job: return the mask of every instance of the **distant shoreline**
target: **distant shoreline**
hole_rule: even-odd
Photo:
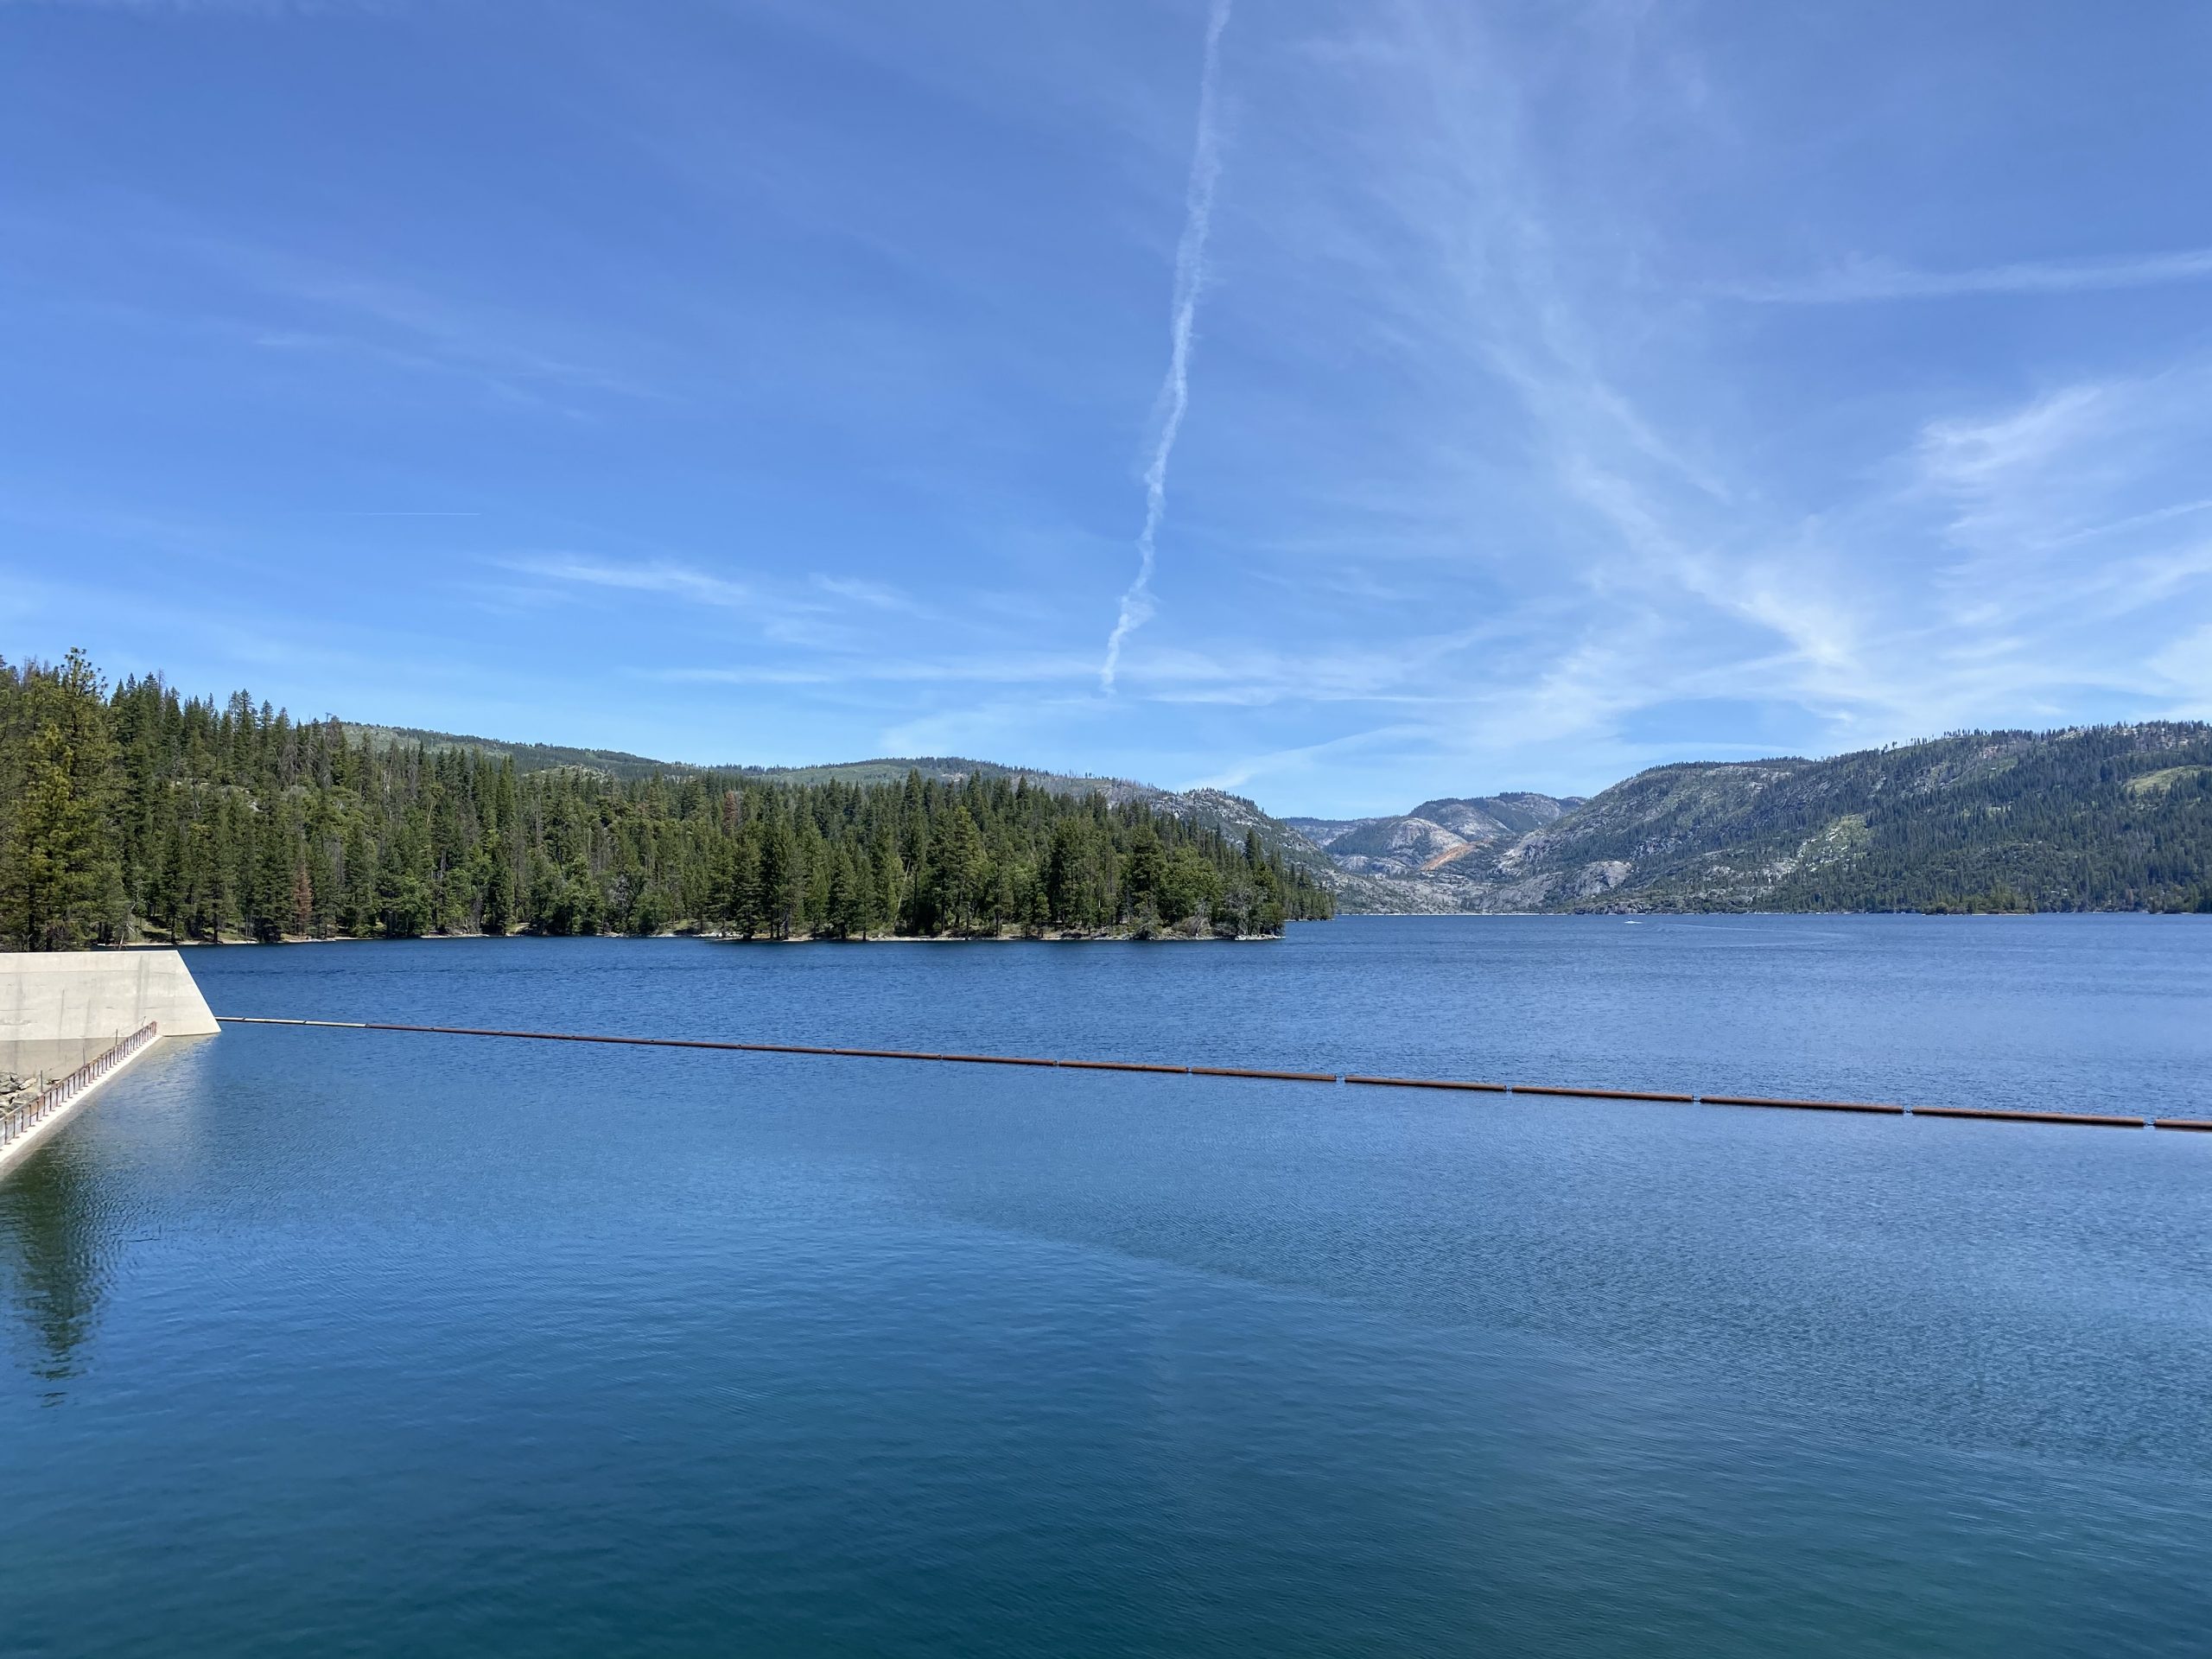
[[[781,938],[700,931],[668,930],[648,935],[611,932],[567,935],[520,931],[501,935],[465,931],[445,931],[410,936],[287,935],[275,942],[234,937],[219,940],[139,938],[119,950],[181,950],[250,948],[270,944],[379,944],[514,939],[600,938],[638,941],[692,939],[733,945],[1056,944],[1228,944],[1281,943],[1285,933],[1231,935],[1164,930],[1144,937],[1125,931],[1109,932],[1046,931],[932,935],[874,934],[861,938],[799,935]],[[1933,920],[2024,920],[2052,916],[2137,916],[2184,919],[2200,912],[2114,908],[2076,911],[1994,911],[1977,912],[1905,910],[1802,911],[1799,910],[1599,912],[1342,912],[1334,920],[1386,919],[1549,921],[1605,919],[1624,922],[1709,920],[1758,917],[1838,919],[1865,917],[1910,918]]]
[[[690,939],[737,945],[831,944],[931,944],[1084,943],[1214,944],[1280,943],[1284,935],[1259,933],[1225,934],[1164,930],[1144,936],[1128,931],[1094,932],[1049,930],[1033,933],[1016,931],[991,933],[918,935],[875,934],[856,937],[795,935],[779,938],[715,931],[666,930],[648,935],[615,932],[557,934],[519,930],[505,934],[453,931],[401,936],[335,934],[323,938],[288,934],[275,941],[245,938],[165,939],[144,938],[118,948],[124,950],[216,949],[325,944],[381,944],[518,939],[616,939],[639,941]]]

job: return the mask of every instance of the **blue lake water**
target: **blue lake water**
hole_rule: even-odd
[[[143,1059],[0,1186],[0,1650],[11,1655],[1126,1654],[2185,1655],[2212,1649],[2212,1135],[248,1027]],[[198,951],[188,959],[219,1011],[2212,1116],[2212,925],[2190,918],[1352,918],[1251,944],[742,946],[697,941],[464,941]]]

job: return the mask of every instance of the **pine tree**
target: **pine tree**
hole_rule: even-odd
[[[6,781],[11,802],[4,844],[0,847],[0,932],[14,948],[37,950],[81,949],[96,943],[120,943],[127,926],[127,897],[113,821],[117,759],[103,688],[81,651],[72,650],[60,666],[29,664],[12,691],[7,745],[16,755]]]
[[[486,935],[505,936],[512,925],[514,911],[514,884],[512,867],[500,837],[494,832],[486,842],[480,927]]]
[[[947,817],[940,842],[939,855],[955,928],[968,929],[976,926],[989,899],[995,873],[988,849],[969,806],[964,803],[953,808]]]
[[[340,931],[353,938],[369,938],[377,923],[376,853],[359,820],[347,826],[343,842],[341,893],[336,921]]]
[[[1155,918],[1160,912],[1160,891],[1166,879],[1166,862],[1160,840],[1152,824],[1147,821],[1139,825],[1123,863],[1122,887],[1124,904],[1132,916],[1141,907],[1147,907]]]

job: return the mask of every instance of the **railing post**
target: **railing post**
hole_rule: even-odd
[[[33,1128],[60,1108],[66,1106],[158,1037],[158,1024],[151,1020],[105,1051],[27,1099],[0,1110],[0,1145],[7,1144]]]

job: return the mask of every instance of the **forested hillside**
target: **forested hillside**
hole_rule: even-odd
[[[418,747],[429,755],[454,749],[513,762],[518,773],[578,766],[628,782],[659,775],[671,779],[709,773],[738,784],[754,781],[785,785],[902,785],[910,772],[944,785],[1001,782],[1080,798],[1103,794],[1109,808],[1142,803],[1157,817],[1171,816],[1195,827],[1216,830],[1239,842],[1255,830],[1261,847],[1278,862],[1320,878],[1319,885],[1335,887],[1332,861],[1298,830],[1264,814],[1249,800],[1207,787],[1177,792],[1128,779],[1016,767],[960,756],[893,757],[800,766],[702,766],[656,760],[621,751],[515,743],[428,729],[346,724],[343,729],[351,740],[367,739],[374,747]]]
[[[1347,857],[1347,906],[1446,911],[1623,910],[2212,910],[2212,727],[2187,721],[2049,731],[1973,733],[1831,757],[1662,766],[1619,783],[1529,833],[1392,871],[1374,858]]]
[[[2212,728],[2193,723],[2149,722],[2047,733],[1977,733],[1821,760],[1668,767],[1644,773],[1600,794],[1522,852],[1523,862],[1557,868],[1614,861],[1626,865],[1625,891],[1607,900],[1663,908],[2039,910],[2193,908],[2212,893]]]
[[[224,703],[183,698],[157,678],[126,680],[109,692],[80,653],[58,664],[0,665],[0,944],[12,949],[69,948],[128,940],[416,936],[437,932],[650,933],[684,927],[756,938],[1199,932],[1276,933],[1285,920],[1331,915],[1332,893],[1249,831],[1241,837],[1154,810],[1147,803],[1058,793],[1003,777],[791,784],[733,771],[626,776],[576,765],[518,769],[513,759],[453,744],[435,748],[333,720],[298,722],[240,692]]]

